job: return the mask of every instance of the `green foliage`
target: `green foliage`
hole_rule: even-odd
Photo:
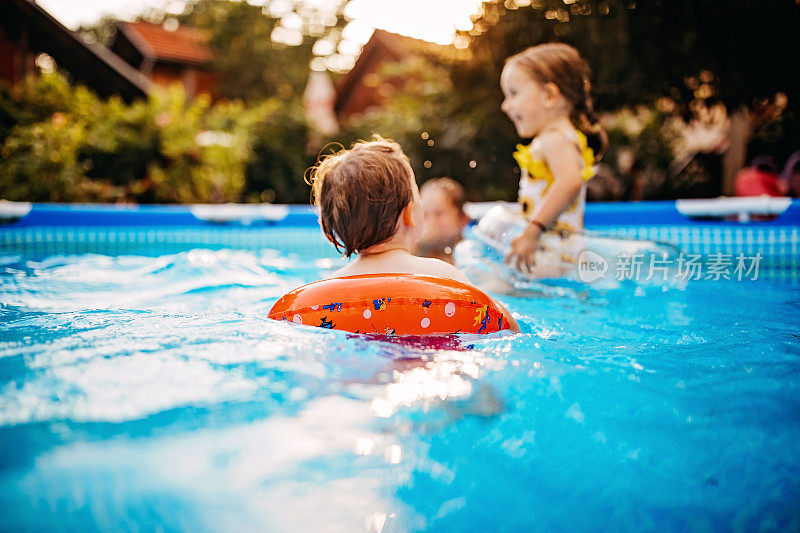
[[[15,128],[13,134],[7,137],[2,149],[2,160],[0,164],[0,197],[12,200],[30,200],[65,202],[85,199],[82,190],[85,183],[83,167],[77,156],[77,152],[85,133],[85,124],[81,122],[67,122],[62,115],[55,115],[52,120],[39,122]]]
[[[272,199],[282,202],[302,202],[307,200],[309,190],[302,183],[303,171],[308,162],[305,152],[307,129],[299,103],[275,98],[247,106],[240,101],[224,102],[213,105],[206,97],[187,101],[181,88],[155,93],[149,100],[127,105],[117,99],[101,100],[83,87],[73,87],[59,74],[46,74],[29,80],[12,89],[0,91],[0,104],[7,132],[0,147],[0,197],[11,200],[44,201],[219,202]]]
[[[152,103],[139,101],[129,106],[117,99],[111,99],[103,105],[95,105],[95,111],[89,118],[90,125],[79,151],[78,157],[85,162],[86,177],[94,180],[105,181],[115,186],[127,186],[138,191],[141,185],[137,183],[147,172],[149,162],[159,160],[160,138],[159,129],[156,125]]]
[[[303,19],[300,44],[292,46],[272,41],[273,32],[282,22],[265,7],[225,0],[192,0],[178,18],[180,22],[207,31],[219,80],[217,95],[225,99],[215,104],[202,97],[188,102],[179,88],[155,93],[147,100],[127,105],[116,99],[100,100],[88,89],[72,86],[60,75],[44,75],[26,80],[12,90],[0,86],[0,198],[45,201],[223,202],[248,201],[307,202],[309,188],[303,181],[304,170],[314,162],[307,152],[310,133],[300,99],[306,85],[314,40],[339,33],[345,22],[340,13],[332,16],[295,1],[290,7],[293,14]],[[109,42],[117,22],[107,18],[90,28],[81,28],[84,36],[98,43]],[[144,16],[155,22],[170,17],[170,13],[154,10]]]
[[[686,120],[692,100],[723,101],[731,110],[783,91],[790,105],[783,116],[763,122],[752,138],[762,151],[788,152],[797,147],[799,90],[797,66],[777,50],[798,48],[800,8],[793,0],[739,0],[723,5],[716,0],[632,2],[625,0],[536,0],[516,10],[514,0],[485,2],[472,30],[459,36],[471,40],[472,61],[451,63],[428,56],[385,67],[377,90],[385,96],[384,107],[353,118],[333,140],[347,145],[376,133],[399,141],[410,158],[419,182],[438,176],[450,176],[464,184],[472,200],[514,199],[518,184],[518,170],[510,154],[520,140],[500,108],[499,76],[506,56],[541,42],[564,41],[577,47],[593,67],[593,91],[612,143],[604,162],[616,167],[620,152],[634,152],[637,166],[664,176],[673,159],[675,133],[669,116],[652,104],[667,95]],[[302,1],[289,1],[291,12],[303,20],[298,46],[288,46],[271,40],[282,22],[266,7],[225,0],[193,0],[178,20],[208,31],[220,80],[219,93],[232,101],[214,104],[202,98],[188,103],[179,89],[155,94],[149,100],[127,105],[115,99],[101,100],[84,88],[72,86],[59,75],[42,75],[10,89],[0,87],[0,197],[19,200],[66,201],[211,202],[240,201],[307,202],[309,189],[301,180],[315,153],[325,142],[316,138],[306,123],[300,98],[306,83],[314,40],[327,35],[333,43],[344,22],[340,12],[322,24]],[[106,20],[95,31],[97,41],[106,40],[110,25]],[[614,167],[617,175],[630,171]]]
[[[308,78],[309,64],[313,56],[312,49],[317,38],[344,25],[344,18],[338,17],[333,27],[306,28],[299,35],[299,44],[289,45],[272,40],[273,32],[280,24],[280,18],[270,15],[267,8],[245,2],[234,2],[227,0],[195,0],[187,4],[185,13],[179,18],[181,22],[207,31],[210,37],[209,44],[212,51],[215,72],[219,75],[218,92],[221,97],[254,101],[274,96],[285,98],[299,98],[302,94]]]
[[[83,87],[72,88],[62,76],[47,75],[40,77],[29,77],[18,84],[13,91],[4,85],[0,86],[0,143],[9,134],[16,124],[30,124],[48,119],[55,113],[75,113],[79,115],[84,112],[88,112],[98,101],[92,92]]]
[[[313,158],[306,149],[310,133],[302,106],[274,98],[263,102],[252,111],[251,154],[247,162],[245,199],[252,202],[275,201],[286,203],[308,203],[310,187],[303,181],[304,171],[314,163]]]
[[[666,169],[674,159],[674,149],[679,137],[678,127],[670,117],[653,105],[649,106],[625,107],[604,116],[603,123],[609,138],[609,149],[604,160],[613,165],[620,150],[632,150],[643,164],[659,169]]]

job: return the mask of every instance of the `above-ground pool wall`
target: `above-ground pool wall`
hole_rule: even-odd
[[[312,257],[337,257],[336,252],[320,233],[309,229],[318,227],[317,215],[310,206],[244,205],[147,206],[79,204],[35,204],[0,202],[0,253],[50,255],[81,253],[158,255],[197,247],[216,249],[227,248],[254,250],[273,248]],[[796,277],[799,270],[798,245],[800,238],[800,200],[761,198],[735,198],[714,200],[695,200],[623,203],[589,203],[586,209],[585,224],[588,231],[629,238],[670,242],[688,254],[762,255],[762,270],[777,278]],[[470,204],[467,211],[476,218],[493,204]]]

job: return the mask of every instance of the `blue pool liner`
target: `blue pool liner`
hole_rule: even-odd
[[[337,252],[323,237],[315,210],[309,206],[235,205],[210,206],[61,204],[15,204],[0,201],[0,253],[45,256],[67,254],[140,255],[155,256],[199,248],[209,249],[278,250],[308,258],[337,258]],[[588,232],[621,238],[666,242],[678,247],[684,253],[709,257],[718,253],[731,257],[760,255],[762,271],[781,279],[800,280],[800,201],[764,199],[743,200],[778,215],[759,219],[758,211],[751,211],[750,222],[739,222],[729,206],[739,207],[739,199],[724,201],[669,201],[626,203],[591,203],[586,206],[585,223]],[[470,214],[478,216],[493,204],[470,204]],[[715,218],[702,214],[716,210]],[[728,214],[721,219],[719,207]],[[678,208],[696,216],[685,216]]]
[[[204,220],[194,215],[192,206],[159,205],[60,204],[39,203],[32,204],[28,213],[18,218],[4,218],[0,230],[17,227],[98,226],[196,227],[233,226],[250,226],[254,227],[275,226],[305,227],[318,225],[317,215],[311,206],[296,205],[288,206],[279,217],[268,219],[248,217],[223,221]],[[678,211],[675,201],[587,203],[585,214],[585,224],[588,229],[611,226],[739,226],[750,225],[758,227],[769,226],[800,226],[800,200],[792,200],[787,209],[775,219],[743,223],[735,220],[694,218],[686,216]],[[224,209],[229,206],[203,206],[207,209]]]

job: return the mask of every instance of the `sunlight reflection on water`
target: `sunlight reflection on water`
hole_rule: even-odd
[[[751,526],[766,516],[779,525],[796,524],[799,462],[791,448],[800,436],[797,403],[798,350],[790,330],[798,311],[799,289],[764,282],[757,291],[731,284],[691,284],[683,290],[648,291],[642,298],[626,287],[574,297],[501,298],[522,324],[523,333],[438,339],[378,339],[266,320],[266,312],[280,295],[336,266],[335,260],[308,260],[274,251],[194,250],[160,257],[90,255],[3,259],[0,277],[0,468],[0,507],[17,509],[1,529],[130,529],[150,519],[176,530],[285,530],[386,531],[512,528],[531,524],[533,508],[537,527],[591,529],[598,516],[609,516],[611,527],[637,529],[658,520],[669,528]]]

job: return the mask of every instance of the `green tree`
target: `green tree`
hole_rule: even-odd
[[[301,2],[281,17],[272,16],[268,8],[271,2],[267,2],[264,6],[226,0],[196,0],[187,4],[184,14],[179,17],[180,22],[206,30],[210,37],[209,43],[213,53],[214,68],[220,79],[218,88],[221,96],[252,101],[278,95],[283,98],[300,97],[305,87],[316,40],[342,28],[346,21],[341,15],[324,20],[327,26],[315,20],[314,10],[302,9]],[[274,40],[276,29],[290,31],[281,26],[288,20],[298,26],[290,32],[298,41],[288,44]]]
[[[70,201],[221,202],[263,199],[262,192],[280,202],[303,201],[308,198],[301,186],[306,161],[304,148],[307,134],[304,118],[296,114],[296,108],[277,98],[267,99],[256,105],[246,105],[240,101],[224,101],[213,104],[205,96],[188,102],[181,88],[156,92],[147,100],[128,105],[117,99],[101,100],[84,88],[71,86],[63,76],[53,73],[30,79],[11,90],[0,91],[0,109],[10,109],[8,115],[17,117],[0,145],[0,198],[30,201]]]

